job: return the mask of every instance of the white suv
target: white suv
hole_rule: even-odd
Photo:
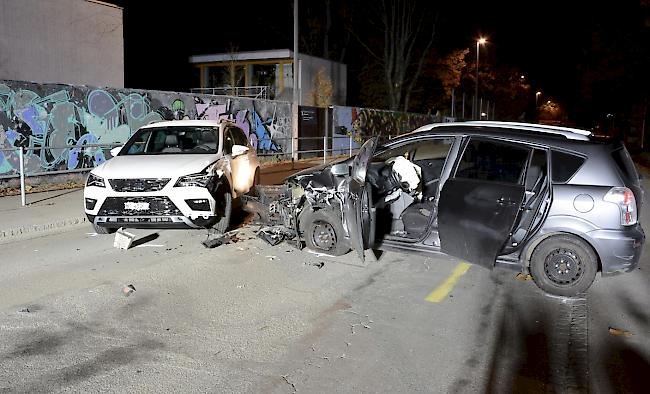
[[[253,190],[259,179],[259,161],[244,132],[231,121],[185,120],[160,122],[144,126],[135,132],[123,146],[110,150],[114,157],[91,171],[87,179],[84,191],[85,213],[97,233],[111,233],[120,227],[141,228],[214,228],[223,233],[229,226],[233,199]]]

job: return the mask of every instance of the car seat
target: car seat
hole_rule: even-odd
[[[165,137],[165,145],[163,149],[162,148],[162,152],[180,152],[183,150],[178,146],[179,144],[178,137],[174,134],[170,134]]]

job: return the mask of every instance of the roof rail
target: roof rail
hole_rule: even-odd
[[[467,121],[466,124],[481,126],[495,127],[524,130],[558,135],[562,135],[568,139],[577,140],[588,140],[592,133],[587,130],[548,125],[516,122],[484,121]]]

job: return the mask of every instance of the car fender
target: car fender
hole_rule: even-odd
[[[230,164],[228,160],[221,158],[213,165],[212,171],[214,175],[220,178],[224,177],[227,181],[233,198],[239,197],[233,187],[233,181],[232,183]]]
[[[559,216],[549,216],[541,229],[537,232],[535,236],[527,242],[525,248],[521,254],[521,260],[527,268],[530,264],[530,260],[535,249],[543,240],[555,235],[566,234],[570,234],[579,238],[586,242],[593,248],[597,255],[599,260],[603,254],[601,250],[597,247],[597,243],[589,236],[589,232],[598,229],[593,223],[577,217],[571,216],[557,215]]]

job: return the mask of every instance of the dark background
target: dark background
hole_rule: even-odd
[[[481,64],[496,70],[503,66],[516,68],[525,76],[532,93],[529,100],[534,101],[534,92],[542,90],[544,99],[551,98],[563,107],[567,123],[591,127],[609,115],[623,121],[629,128],[630,119],[645,116],[649,64],[646,45],[650,23],[647,0],[599,2],[547,0],[543,2],[485,1],[423,1],[414,0],[412,4],[424,3],[429,21],[436,26],[434,49],[430,56],[441,56],[455,49],[470,48],[466,61],[470,70],[475,61],[475,39],[482,35],[490,41],[481,51]],[[124,8],[125,80],[126,87],[180,91],[187,91],[196,85],[188,59],[190,55],[228,52],[230,47],[240,50],[293,49],[293,1],[238,2],[185,0],[176,4],[137,0],[111,1]],[[373,23],[371,9],[376,1],[353,1],[331,0],[332,26],[330,33],[330,57],[348,64],[348,105],[382,104],[364,102],[362,91],[366,88],[358,77],[370,60],[359,41],[381,40],[382,35]],[[300,1],[301,52],[314,52],[313,47],[320,48],[319,37],[310,37],[314,20],[325,19],[325,1]],[[430,112],[432,108],[415,103],[413,111]],[[350,29],[355,33],[351,40],[347,33]],[[310,53],[319,57],[323,53]]]

